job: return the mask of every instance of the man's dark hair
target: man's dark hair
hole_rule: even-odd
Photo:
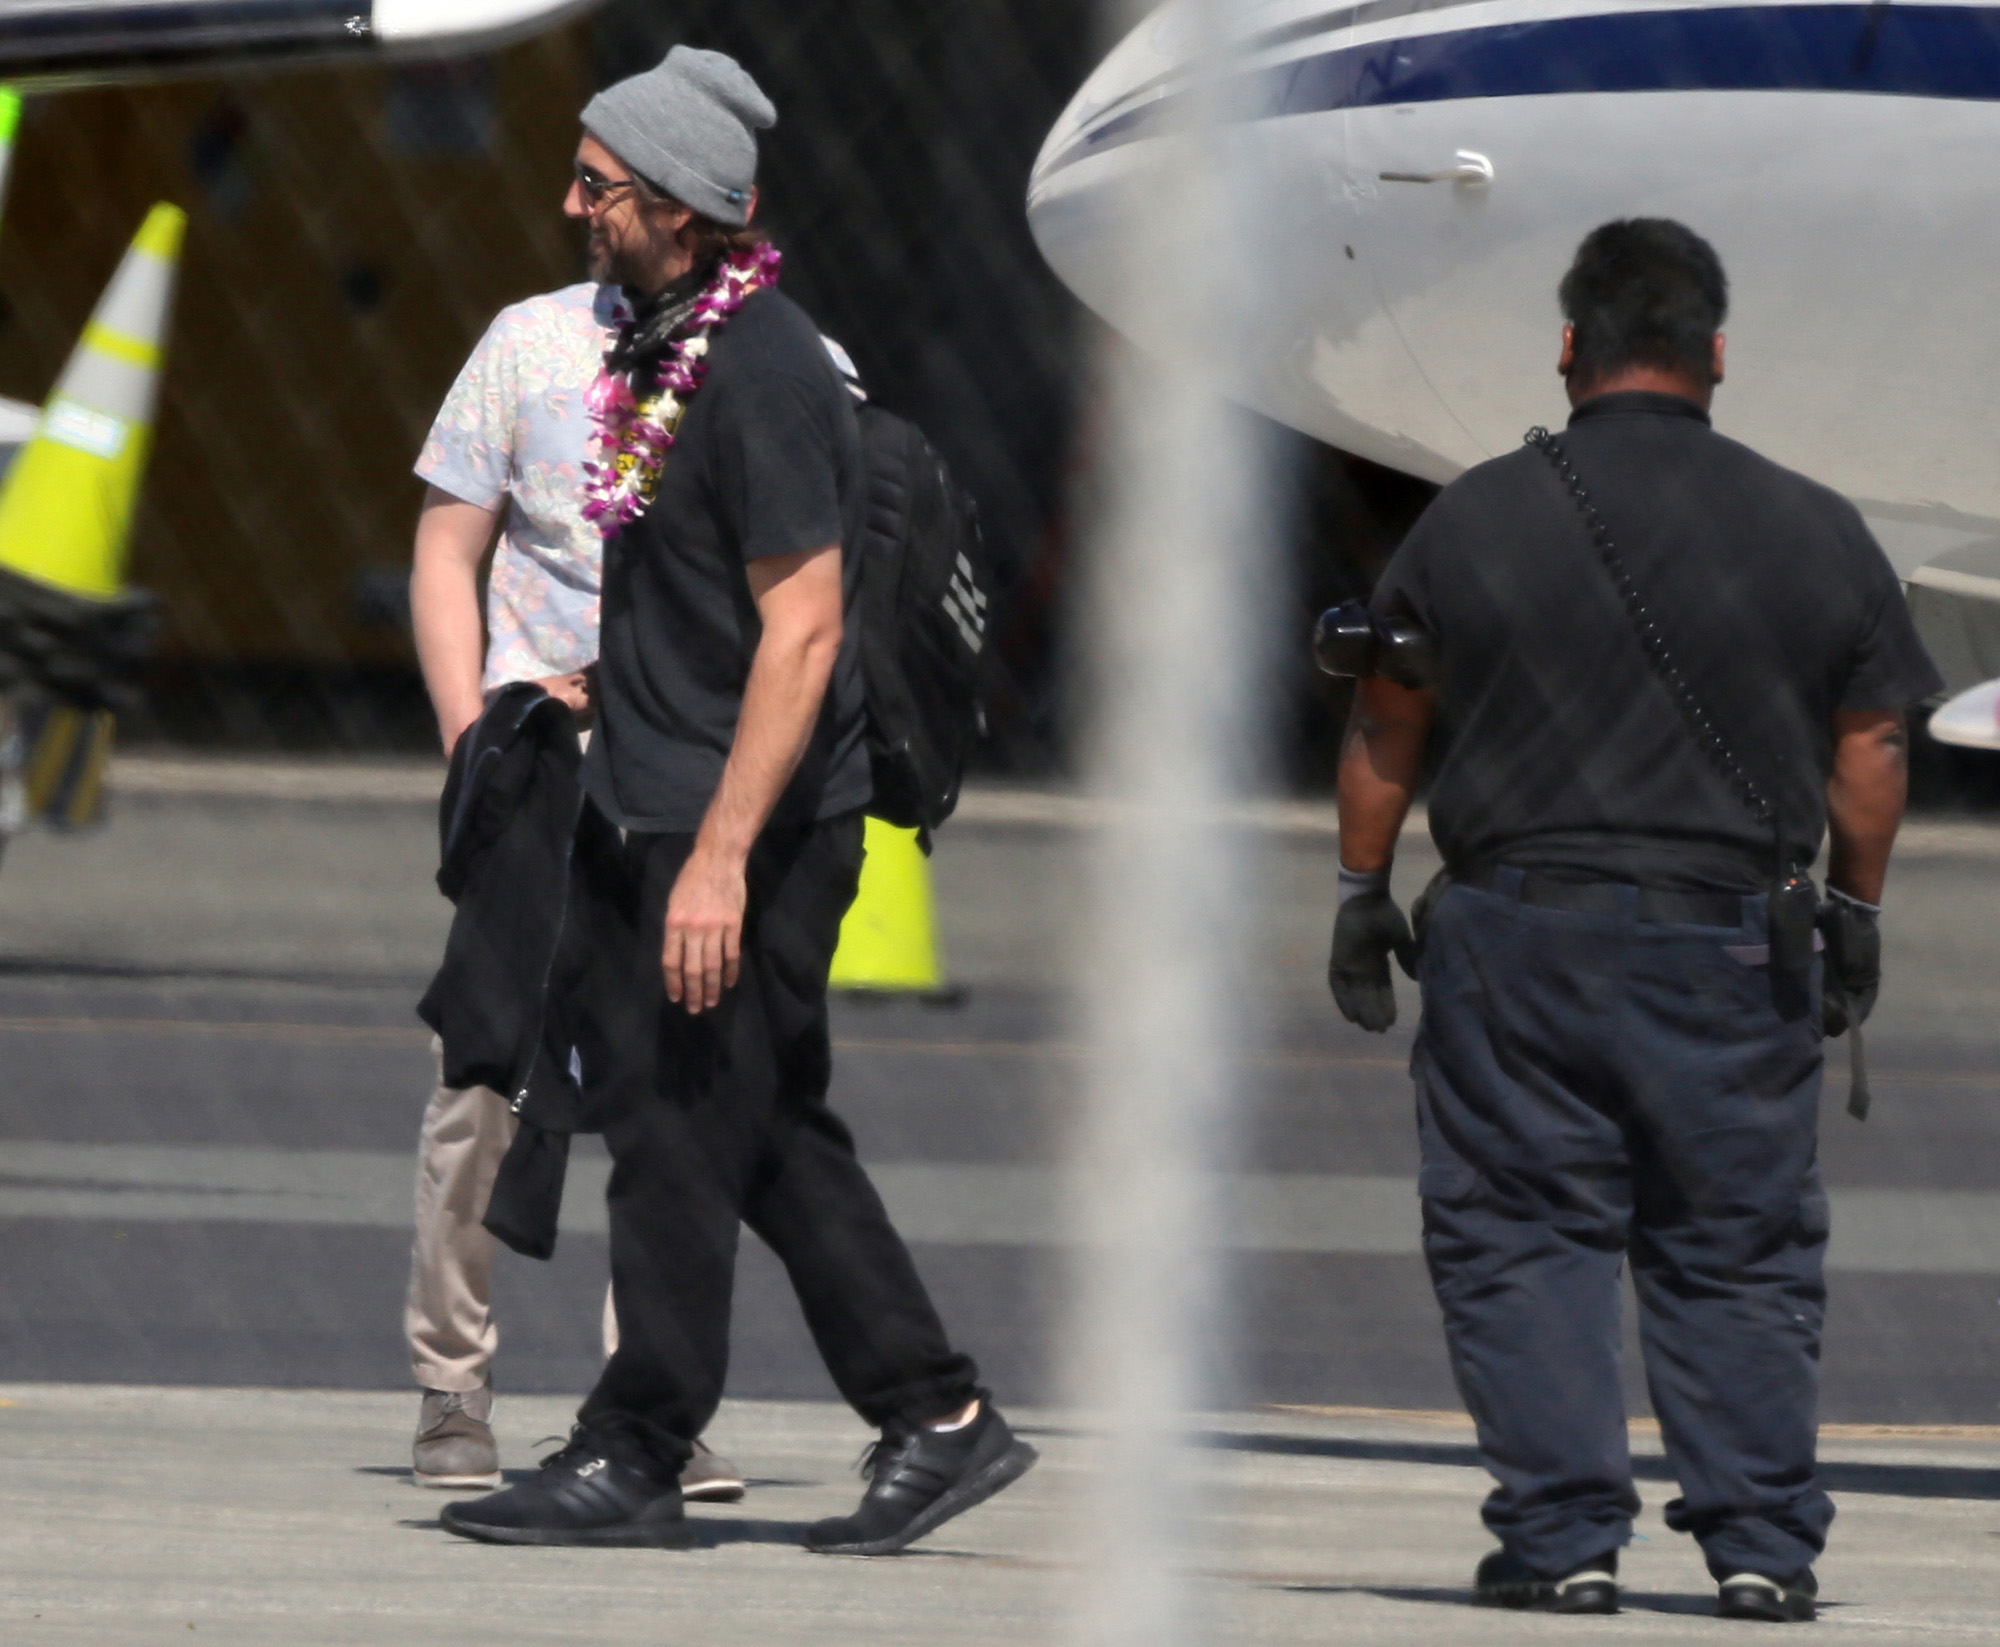
[[[694,268],[711,269],[723,256],[754,250],[769,238],[763,230],[748,225],[739,227],[720,223],[696,211],[636,171],[630,171],[639,196],[647,202],[677,206],[693,212],[693,222],[689,225]]]
[[[1711,244],[1678,222],[1652,217],[1605,222],[1585,238],[1559,288],[1561,310],[1574,329],[1572,376],[1585,385],[1638,365],[1684,371],[1703,384],[1712,382],[1714,335],[1722,328],[1728,305],[1727,277]]]

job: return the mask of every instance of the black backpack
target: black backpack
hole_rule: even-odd
[[[861,563],[860,640],[874,796],[869,813],[895,826],[920,830],[923,842],[955,809],[968,754],[985,729],[981,690],[991,608],[991,568],[972,499],[952,478],[943,461],[915,425],[870,403],[856,407],[867,469],[867,508],[856,546]]]

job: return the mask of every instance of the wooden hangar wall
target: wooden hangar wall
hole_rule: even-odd
[[[497,54],[456,64],[298,69],[38,96],[28,103],[0,230],[0,394],[41,401],[148,205],[169,198],[191,213],[155,453],[135,534],[133,581],[163,596],[167,637],[138,734],[235,745],[427,746],[432,734],[408,639],[405,582],[419,488],[409,469],[440,398],[495,309],[580,276],[580,240],[559,214],[580,107],[596,86],[654,63],[676,40],[731,51],[760,79],[782,112],[764,147],[765,222],[788,253],[786,286],[854,355],[877,398],[917,419],[978,496],[1006,573],[990,760],[1016,768],[1058,760],[1064,739],[1068,500],[1092,441],[1075,439],[1091,344],[1080,313],[1034,252],[1020,205],[1040,139],[1099,55],[1089,0],[614,0],[588,20]],[[1307,453],[1291,656],[1300,669],[1315,602],[1381,558],[1414,507],[1397,482],[1317,447]],[[1323,766],[1329,708],[1309,671],[1292,674],[1284,743],[1299,775]]]
[[[440,397],[495,309],[519,295],[574,279],[579,254],[555,207],[565,186],[575,112],[589,84],[588,43],[573,29],[461,66],[320,68],[34,96],[25,109],[0,236],[0,393],[41,401],[150,202],[172,199],[191,215],[163,381],[157,440],[135,529],[131,580],[162,597],[166,629],[151,698],[164,731],[262,741],[368,741],[419,734],[403,587],[420,487],[409,470]]]
[[[420,741],[426,734],[401,595],[420,490],[408,470],[442,394],[496,308],[579,276],[580,240],[558,214],[580,107],[597,84],[650,65],[677,39],[733,51],[763,80],[784,117],[766,140],[767,221],[790,256],[788,288],[856,354],[879,396],[920,419],[977,492],[1012,569],[1033,564],[1059,492],[1073,368],[1071,304],[1034,256],[1019,205],[1038,140],[1089,66],[1088,6],[1076,0],[637,1],[490,57],[447,66],[311,68],[33,97],[22,126],[0,238],[0,394],[41,401],[149,203],[169,198],[191,213],[156,447],[136,532],[132,579],[164,597],[167,633],[152,695],[157,729],[173,736],[283,742]],[[1030,675],[1040,640],[1033,620],[1015,648]]]

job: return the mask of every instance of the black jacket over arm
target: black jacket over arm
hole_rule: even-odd
[[[504,1096],[523,1124],[504,1162],[484,1221],[494,1234],[531,1257],[552,1254],[570,1133],[590,1129],[573,1035],[572,997],[588,971],[561,962],[579,946],[567,930],[573,880],[578,875],[616,873],[620,845],[612,827],[584,801],[580,780],[581,748],[570,709],[536,686],[524,682],[501,689],[455,749],[440,806],[440,890],[457,905],[442,964],[419,1005],[419,1015],[442,1039],[444,1082],[452,1087],[487,1086]]]

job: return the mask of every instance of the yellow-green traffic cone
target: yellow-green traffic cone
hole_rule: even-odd
[[[161,356],[186,218],[177,207],[155,206],[113,278],[0,492],[0,642],[0,680],[24,695],[14,704],[0,787],[10,792],[5,809],[73,829],[98,821],[113,728],[107,704],[123,690],[150,646],[151,602],[123,590],[132,518],[150,446]]]
[[[918,834],[869,816],[865,821],[865,856],[857,894],[843,922],[829,980],[832,989],[885,994],[906,994],[952,1000],[939,960],[928,862],[918,843]]]
[[[0,205],[4,205],[5,191],[22,104],[21,96],[12,88],[0,86]]]
[[[164,203],[153,208],[89,323],[42,414],[33,438],[20,452],[0,493],[0,566],[62,592],[94,600],[111,600],[122,591],[132,516],[150,445],[162,350],[186,217],[179,208]]]

